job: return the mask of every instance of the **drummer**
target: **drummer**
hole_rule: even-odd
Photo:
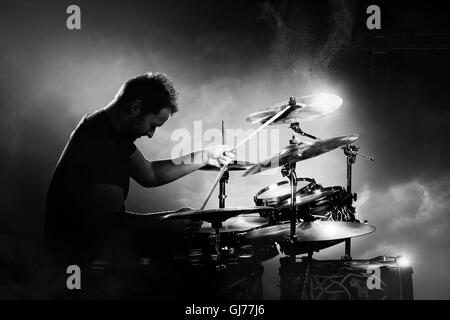
[[[124,203],[128,193],[130,176],[143,187],[148,188],[160,186],[178,179],[206,165],[220,166],[232,160],[234,156],[228,147],[221,145],[201,150],[173,159],[151,161],[146,159],[133,142],[142,137],[152,138],[158,128],[164,125],[171,115],[178,111],[177,94],[173,84],[166,74],[158,73],[147,73],[127,80],[110,103],[104,107],[84,116],[72,133],[56,166],[47,195],[45,222],[45,234],[46,242],[51,251],[64,261],[81,264],[92,260],[105,248],[118,231],[118,224],[123,226],[123,222],[119,217],[124,217],[125,207]],[[176,234],[181,235],[193,228],[199,228],[199,222],[177,220],[177,222],[166,223],[164,227]],[[116,239],[115,245],[122,241]]]

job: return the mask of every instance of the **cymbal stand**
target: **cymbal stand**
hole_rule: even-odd
[[[223,174],[220,180],[219,185],[219,193],[218,197],[219,201],[219,208],[225,208],[225,200],[227,196],[225,190],[226,183],[228,183],[229,177],[229,172],[227,169]],[[225,145],[225,136],[224,121],[222,121],[222,145]]]
[[[225,192],[225,186],[229,179],[229,172],[228,170],[224,172],[224,173],[220,180],[219,185],[219,193],[218,197],[219,201],[219,208],[225,208],[225,200],[227,196]]]
[[[226,258],[230,254],[231,250],[227,246],[223,246],[222,242],[222,238],[221,234],[220,229],[222,226],[222,221],[218,220],[214,220],[210,222],[213,229],[214,229],[214,233],[210,235],[210,246],[211,250],[213,247],[213,252],[212,256],[217,256],[213,259],[219,263],[219,265],[217,266],[221,267],[221,261]]]
[[[221,239],[220,234],[220,230],[219,230],[222,225],[221,221],[213,221],[212,223],[211,221],[212,229],[213,227],[215,231],[214,234],[214,246],[215,250],[218,255],[218,259],[222,253],[220,245]]]
[[[295,243],[297,239],[296,238],[296,224],[297,220],[296,209],[296,204],[297,182],[297,175],[295,170],[296,162],[284,165],[281,171],[283,177],[287,177],[290,181],[291,193],[291,209],[290,232],[290,239],[291,243]]]
[[[375,158],[358,152],[357,152],[360,148],[356,146],[352,145],[348,145],[348,146],[342,148],[344,151],[344,153],[347,157],[347,191],[350,195],[352,191],[352,167],[353,165],[356,161],[356,156],[361,156],[374,162]],[[356,193],[354,194],[353,194],[351,198],[350,205],[351,205],[353,201],[356,201],[357,197]]]
[[[374,162],[375,158],[358,152],[359,147],[352,145],[348,145],[343,147],[344,153],[347,157],[347,192],[350,196],[349,205],[351,206],[353,202],[357,200],[357,193],[352,194],[352,167],[354,163],[355,165],[356,160],[356,156],[361,156]],[[344,260],[351,260],[351,238],[345,240],[345,253]]]
[[[314,140],[319,140],[321,139],[317,137],[307,133],[303,131],[300,127],[298,122],[295,122],[290,124],[290,129],[291,129],[295,132],[303,136],[305,136]]]

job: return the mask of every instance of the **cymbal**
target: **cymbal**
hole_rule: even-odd
[[[337,110],[341,105],[343,101],[339,96],[328,94],[320,94],[316,95],[310,95],[296,98],[296,104],[293,109],[288,111],[283,115],[272,123],[269,125],[280,124],[285,124],[310,121],[327,115]],[[253,124],[263,124],[273,116],[289,105],[288,100],[274,105],[263,110],[251,114],[247,116],[246,121],[250,122]]]
[[[244,161],[232,160],[228,165],[226,170],[229,171],[241,171],[246,170],[250,167],[254,165],[255,165],[255,163]],[[221,168],[215,166],[209,165],[207,165],[198,170],[209,171],[220,171]]]
[[[376,229],[374,226],[367,224],[355,222],[325,221],[315,221],[311,222],[305,222],[297,223],[296,228],[297,242],[317,242],[341,240],[360,236],[374,232]],[[269,239],[274,240],[278,239],[281,240],[290,236],[290,223],[286,223],[282,224],[276,225],[249,231],[244,237],[251,240],[264,240]]]
[[[251,230],[257,228],[261,227],[269,223],[269,220],[265,218],[257,216],[236,216],[238,217],[233,217],[222,223],[222,226],[218,228],[220,233],[235,232],[243,232]],[[204,222],[201,228],[198,232],[203,233],[214,234],[216,231],[216,229],[211,227],[210,223]]]
[[[287,164],[293,163],[315,157],[333,150],[345,146],[355,141],[360,137],[357,135],[349,135],[347,136],[343,136],[311,142],[303,141],[299,143],[292,144],[288,146],[275,156],[257,164],[248,169],[244,174],[244,176],[257,173],[278,167],[281,167]]]
[[[220,221],[222,222],[232,217],[235,217],[242,214],[259,213],[274,211],[279,211],[273,207],[261,206],[250,206],[248,207],[238,207],[220,208],[201,210],[191,210],[185,211],[173,212],[164,216],[164,219],[178,219],[189,218],[201,220],[209,222],[216,222]]]

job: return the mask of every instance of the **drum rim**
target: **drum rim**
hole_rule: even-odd
[[[272,184],[258,191],[254,197],[255,200],[262,201],[267,201],[271,199],[278,200],[283,200],[284,197],[286,197],[287,196],[272,197],[271,198],[263,199],[259,198],[259,196],[267,191],[276,189],[277,188],[281,186],[289,183],[289,181],[288,180],[284,180],[273,184]],[[301,178],[297,178],[297,182],[300,181],[308,181],[309,183],[305,186],[299,189],[297,189],[297,193],[302,192],[300,191],[304,189],[311,185],[317,185],[319,186],[316,182],[314,178],[299,177]]]

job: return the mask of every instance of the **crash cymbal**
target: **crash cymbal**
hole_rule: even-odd
[[[265,218],[257,216],[236,216],[238,217],[233,217],[222,223],[222,226],[218,228],[220,233],[235,232],[243,232],[251,230],[257,228],[261,227],[269,223],[269,220]],[[210,223],[204,222],[201,228],[198,232],[203,233],[214,234],[216,231],[216,229],[212,227]]]
[[[179,219],[188,218],[197,219],[209,222],[215,222],[224,221],[232,217],[235,217],[239,215],[254,213],[261,213],[275,211],[279,211],[273,207],[261,206],[250,206],[248,207],[239,207],[219,208],[203,210],[191,210],[185,211],[173,212],[164,216],[164,219]]]
[[[252,166],[256,164],[251,162],[245,161],[241,161],[235,160],[231,162],[230,162],[227,167],[226,171],[241,171],[246,170]],[[220,171],[221,168],[215,166],[209,165],[207,165],[203,167],[199,170],[208,171]]]
[[[375,227],[368,224],[353,222],[327,221],[315,221],[311,222],[305,222],[297,223],[296,228],[297,242],[312,242],[333,241],[356,237],[371,233],[375,231]],[[244,237],[251,240],[282,240],[290,236],[290,222],[249,231]]]
[[[324,116],[333,112],[339,108],[343,101],[339,96],[327,94],[321,94],[317,95],[310,95],[296,98],[296,103],[293,108],[269,125],[280,124],[286,124],[298,122],[304,122],[316,119]],[[262,124],[286,107],[289,106],[289,101],[285,101],[264,109],[264,110],[253,113],[247,116],[246,121],[250,122],[253,124]]]
[[[281,167],[287,164],[293,163],[315,157],[333,150],[342,147],[351,143],[358,139],[359,135],[349,135],[311,142],[303,142],[292,144],[285,148],[277,155],[251,167],[244,173],[244,176],[257,173],[278,167]]]

